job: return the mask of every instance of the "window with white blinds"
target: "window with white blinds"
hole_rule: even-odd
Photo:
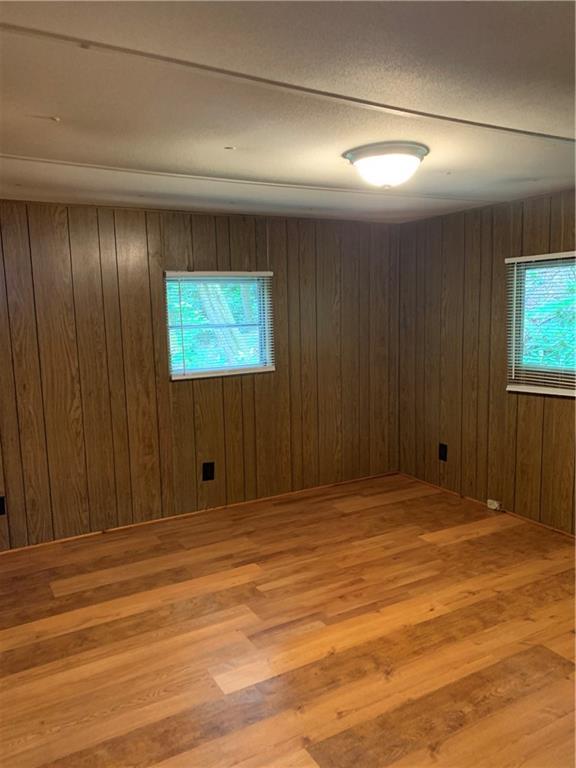
[[[576,381],[576,267],[575,252],[560,253],[507,259],[508,345],[508,370],[507,389],[511,391],[574,396]]]
[[[211,377],[270,371],[274,370],[273,326],[271,292],[272,272],[165,272],[165,284],[169,343],[170,371],[172,379]]]

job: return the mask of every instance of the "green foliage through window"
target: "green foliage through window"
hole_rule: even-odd
[[[522,339],[522,365],[527,367],[566,370],[573,370],[576,366],[576,269],[573,262],[566,261],[551,265],[539,266],[537,261],[525,270],[523,292]]]
[[[271,322],[269,288],[270,278],[261,276],[214,276],[194,277],[194,272],[188,277],[180,274],[173,277],[169,274],[166,279],[166,293],[171,375],[176,376],[213,375],[272,367]]]

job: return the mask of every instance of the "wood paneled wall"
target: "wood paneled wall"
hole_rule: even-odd
[[[242,216],[215,216],[5,201],[0,204],[2,259],[0,282],[0,491],[6,498],[7,515],[0,518],[0,547],[16,547],[160,517],[398,469],[398,231],[383,225]],[[277,369],[275,373],[169,382],[162,270],[164,269],[273,269]],[[201,462],[215,461],[215,481],[201,481]]]
[[[226,216],[12,202],[0,203],[0,494],[6,497],[7,515],[0,517],[0,548],[14,547],[398,469],[479,500],[498,498],[507,509],[567,531],[574,530],[574,400],[506,393],[505,256],[551,252],[574,248],[574,195],[568,192],[399,226],[243,216]],[[275,373],[169,382],[163,269],[273,269],[277,369]],[[203,461],[215,461],[215,481],[200,480]],[[438,442],[448,443],[448,462],[438,461]]]
[[[428,481],[483,501],[489,498],[500,500],[504,508],[565,531],[574,531],[574,467],[575,399],[506,392],[506,288],[505,257],[574,250],[574,192],[567,192],[428,220],[400,227],[400,361],[399,365],[400,469]],[[448,462],[438,461],[438,442],[448,443]]]

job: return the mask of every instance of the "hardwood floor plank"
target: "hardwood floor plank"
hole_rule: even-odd
[[[392,765],[396,768],[542,768],[551,754],[558,768],[572,766],[574,551],[570,538],[402,475],[389,475],[151,523],[102,535],[1,554],[0,661],[0,752],[5,764],[28,768],[342,768]],[[510,749],[502,750],[502,733]]]
[[[280,756],[274,756],[269,754],[259,755],[254,758],[250,758],[241,762],[236,764],[237,768],[318,768],[318,765],[312,758],[306,750],[299,750]]]
[[[411,499],[439,493],[439,489],[432,486],[428,486],[418,485],[416,488],[399,491],[395,491],[354,499],[347,499],[334,505],[338,510],[346,512],[356,512],[364,509]]]
[[[121,565],[51,582],[51,589],[56,597],[65,595],[107,584],[130,579],[138,576],[178,567],[182,565],[193,564],[207,560],[216,560],[227,555],[249,550],[251,541],[246,537],[239,537],[230,542],[224,542],[192,550],[186,550],[161,556],[156,556],[126,565]]]
[[[152,640],[183,633],[190,629],[216,623],[230,611],[235,615],[254,617],[253,613],[241,600],[247,601],[251,595],[251,585],[242,585],[214,595],[201,595],[171,603],[136,614],[16,648],[4,652],[0,658],[2,676],[13,676],[4,683],[7,689],[22,681],[35,679],[44,675],[51,675],[70,667],[74,667],[112,654],[127,647],[136,647],[147,638],[143,636],[148,634]],[[252,630],[261,629],[261,622],[258,618],[257,627],[250,624]]]
[[[429,740],[433,742],[472,724],[527,694],[541,689],[552,680],[564,678],[570,671],[570,664],[556,654],[542,647],[529,649],[466,677],[429,695],[407,703],[388,714],[345,732],[312,747],[309,751],[322,768],[347,768],[360,764],[365,768],[383,768],[396,762],[401,757],[420,748]]]
[[[481,596],[492,593],[499,587],[515,584],[518,578],[524,579],[526,567],[522,565],[506,573],[473,578],[437,591],[432,599],[427,595],[403,601],[365,615],[345,619],[335,626],[329,626],[303,638],[299,638],[268,650],[259,659],[241,662],[227,671],[213,675],[216,681],[225,693],[234,692],[321,659],[335,652],[340,652],[356,645],[361,641],[382,637],[408,621],[414,624],[427,620],[432,612],[437,616],[464,605],[478,602]],[[544,571],[548,569],[549,564],[547,560],[539,565]],[[559,568],[565,568],[565,563],[561,563]]]
[[[503,646],[497,632],[492,632],[478,642],[482,635],[474,637],[474,642],[465,641],[441,648],[435,653],[417,659],[391,676],[379,671],[375,674],[367,674],[345,685],[337,683],[309,701],[299,701],[295,707],[285,708],[291,702],[283,695],[287,689],[280,689],[276,701],[266,689],[266,696],[271,712],[279,707],[280,711],[262,720],[249,724],[240,731],[235,731],[209,741],[161,763],[164,768],[185,768],[191,765],[207,768],[231,768],[241,756],[248,756],[270,749],[292,749],[304,745],[309,751],[312,745],[393,710],[407,701],[436,691],[458,681],[464,676],[492,667],[497,660],[509,658],[524,649],[518,642]],[[531,622],[522,622],[517,638],[530,629]]]
[[[137,613],[155,606],[161,606],[167,601],[173,601],[198,594],[214,592],[251,581],[260,573],[260,567],[254,564],[191,580],[120,598],[92,606],[77,609],[64,614],[50,617],[4,630],[0,632],[0,642],[5,650],[20,645],[38,641],[46,637],[53,637],[72,631],[112,620],[120,617]]]
[[[550,685],[534,694],[525,697],[481,720],[475,725],[457,733],[443,742],[431,742],[422,750],[411,753],[392,764],[393,768],[466,768],[471,765],[477,768],[493,768],[494,753],[499,753],[499,768],[517,768],[526,764],[534,747],[534,741],[541,742],[544,731],[555,725],[569,733],[570,727],[564,719],[574,711],[572,679],[563,679]],[[569,765],[559,761],[558,765]]]
[[[431,533],[425,534],[420,538],[431,543],[441,544],[454,543],[460,541],[467,540],[490,534],[496,531],[514,527],[524,524],[522,520],[508,515],[498,515],[479,522],[472,523],[445,529]]]
[[[188,709],[192,700],[197,704],[222,698],[221,692],[205,672],[185,665],[180,662],[163,668],[160,675],[156,672],[137,675],[121,682],[113,682],[95,690],[90,698],[82,694],[45,706],[34,708],[24,719],[21,715],[16,723],[10,718],[4,721],[2,727],[2,754],[24,764],[32,765],[41,755],[41,749],[48,748],[53,758],[58,750],[63,756],[75,750],[75,745],[80,745],[85,749],[89,744],[96,745],[101,741],[102,728],[106,727],[106,734],[109,739],[112,731],[118,736],[157,720]]]

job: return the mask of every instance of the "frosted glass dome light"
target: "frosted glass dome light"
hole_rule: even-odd
[[[424,145],[412,142],[382,142],[377,144],[364,145],[347,151],[343,155],[356,169],[361,177],[370,184],[381,187],[392,187],[397,186],[405,182],[414,175],[424,157],[429,153],[429,149]]]

